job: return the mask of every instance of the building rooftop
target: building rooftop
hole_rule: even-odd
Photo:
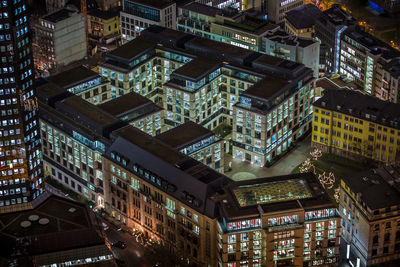
[[[400,52],[386,43],[357,27],[353,28],[346,29],[343,34],[347,36],[363,46],[373,55],[381,55],[384,59],[389,60],[400,57]]]
[[[206,128],[196,123],[190,121],[178,126],[156,136],[156,138],[169,145],[179,150],[187,146],[209,137],[214,135],[214,133]]]
[[[121,8],[116,8],[105,11],[98,9],[93,9],[89,11],[88,10],[88,15],[99,18],[104,20],[108,20],[113,18],[115,17],[119,17],[120,15]]]
[[[41,18],[44,20],[49,21],[53,23],[56,23],[66,19],[70,17],[77,12],[64,8],[63,8],[43,17]]]
[[[60,106],[67,107],[68,110],[63,109],[62,111],[68,112],[74,117],[79,120],[83,120],[85,118],[90,121],[102,127],[106,127],[119,122],[119,120],[113,116],[90,103],[78,96],[73,96],[69,97],[60,101]]]
[[[325,91],[323,97],[314,102],[313,106],[346,114],[379,124],[394,128],[400,129],[400,104],[389,103],[386,101],[382,101],[375,97],[362,94],[358,92],[349,90],[336,90],[334,91]]]
[[[263,79],[254,85],[248,88],[244,93],[244,95],[249,95],[260,98],[264,99],[268,99],[271,97],[275,96],[275,94],[279,92],[283,89],[291,84],[288,80],[279,77],[273,76],[267,76],[267,77]]]
[[[234,195],[239,206],[243,207],[276,202],[280,202],[300,199],[313,197],[305,181],[301,179],[292,179],[290,180],[286,180],[271,182],[260,183],[260,184],[243,185],[232,189]]]
[[[321,24],[325,24],[329,22],[337,26],[342,25],[353,25],[357,22],[352,16],[342,9],[340,5],[336,4],[335,4],[329,9],[324,11],[318,19],[318,20]]]
[[[89,213],[84,205],[77,202],[52,195],[49,197],[38,206],[32,209],[18,212],[0,215],[0,236],[2,240],[0,244],[1,254],[7,258],[18,250],[17,243],[17,239],[26,238],[29,244],[26,249],[27,253],[32,256],[34,255],[75,249],[100,245],[104,245],[104,251],[108,251],[104,239],[98,233],[100,229],[99,225],[93,224]]]
[[[222,12],[222,10],[218,8],[207,5],[201,4],[197,2],[192,2],[190,3],[185,5],[180,8],[188,10],[195,12],[196,13],[203,14],[209,16],[215,17],[217,14],[221,14]]]
[[[320,9],[313,4],[307,4],[291,10],[286,13],[286,17],[287,21],[297,29],[301,29],[310,28],[314,26],[316,21],[321,14],[322,12]]]
[[[379,168],[353,174],[342,178],[344,182],[348,185],[354,194],[359,195],[363,202],[372,210],[380,209],[393,206],[400,205],[400,165],[394,166],[383,166]]]
[[[324,89],[325,90],[337,90],[346,89],[350,90],[350,88],[342,84],[338,84],[337,81],[337,79],[334,80],[324,77],[319,79],[316,82],[316,87],[320,87]]]
[[[219,68],[222,64],[223,63],[219,60],[207,57],[198,57],[185,64],[173,72],[174,75],[178,75],[191,80],[194,81],[198,81],[204,77],[204,76],[209,74]]]
[[[83,66],[79,66],[62,72],[55,75],[50,76],[47,80],[63,88],[67,89],[78,84],[100,77],[99,74]]]
[[[124,45],[119,47],[112,51],[108,53],[109,55],[122,58],[127,60],[131,60],[133,58],[142,54],[147,51],[154,49],[156,45],[154,42],[149,41],[142,38],[137,38],[133,40]]]
[[[224,194],[217,196],[221,204],[221,214],[227,221],[254,217],[259,217],[260,213],[279,212],[287,210],[303,209],[310,210],[317,208],[335,208],[335,206],[323,187],[319,183],[317,178],[311,173],[305,173],[301,174],[293,174],[282,176],[263,178],[234,182],[229,183],[224,189]]]
[[[152,101],[134,92],[132,92],[116,98],[99,105],[98,106],[100,109],[105,111],[114,116],[118,117],[122,116],[127,113],[148,104],[153,104],[155,105]]]
[[[172,0],[133,0],[135,1],[131,1],[131,2],[147,6],[159,9],[162,9],[169,6],[173,4],[175,4],[176,1]]]
[[[266,20],[244,14],[240,15],[242,16],[237,16],[234,21],[228,20],[224,20],[223,25],[228,27],[233,28],[257,35],[259,35],[263,34],[268,31],[271,30],[279,28],[279,26],[270,22]]]
[[[307,47],[316,43],[317,41],[314,40],[310,38],[305,38],[289,34],[282,29],[281,28],[271,31],[269,31],[264,37],[279,44],[284,44],[292,46]]]

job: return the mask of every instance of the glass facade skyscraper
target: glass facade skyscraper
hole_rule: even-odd
[[[42,168],[38,116],[38,106],[35,94],[34,83],[34,71],[31,46],[31,38],[29,30],[29,21],[30,17],[26,1],[22,0],[1,0],[0,5],[0,110],[1,114],[0,123],[0,213],[20,210],[30,208],[31,201],[39,196],[44,190],[43,172]]]

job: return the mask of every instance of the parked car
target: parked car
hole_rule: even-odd
[[[127,243],[122,241],[119,241],[112,243],[112,246],[123,249],[126,248],[127,244]]]
[[[105,231],[109,229],[109,227],[106,223],[102,222],[102,226],[104,231]]]

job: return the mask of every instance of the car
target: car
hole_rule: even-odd
[[[119,241],[112,243],[112,246],[123,249],[126,248],[127,244],[127,243],[122,241]]]

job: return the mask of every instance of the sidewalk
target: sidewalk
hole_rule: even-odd
[[[289,174],[299,165],[307,159],[311,150],[311,137],[309,136],[305,138],[305,139],[298,143],[296,147],[277,162],[273,166],[269,167],[261,167],[252,165],[250,162],[245,161],[243,162],[237,159],[233,159],[231,155],[225,153],[225,175],[235,180],[244,180],[256,178],[269,177]],[[227,172],[227,167],[230,161],[232,162],[232,170]]]

